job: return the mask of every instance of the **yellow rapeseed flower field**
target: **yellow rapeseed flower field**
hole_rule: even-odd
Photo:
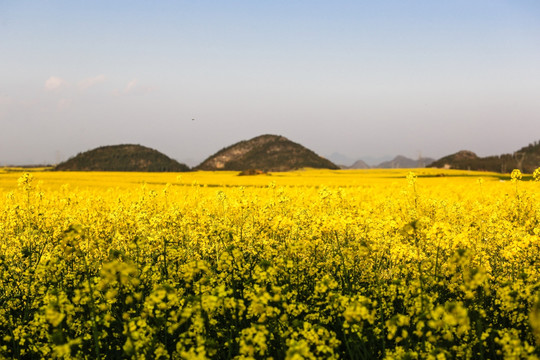
[[[82,359],[538,359],[540,355],[540,182],[540,169],[530,176],[515,172],[510,175],[419,168],[415,174],[405,170],[309,171],[238,177],[236,172],[148,173],[51,172],[46,170],[0,169],[0,358],[29,359],[47,358]]]

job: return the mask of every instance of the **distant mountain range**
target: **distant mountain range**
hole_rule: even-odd
[[[384,161],[377,165],[373,166],[369,166],[366,162],[362,160],[358,160],[350,166],[342,166],[343,169],[361,169],[378,168],[382,169],[401,168],[422,168],[427,166],[434,162],[435,160],[431,158],[424,158],[422,157],[416,160],[401,155],[397,155],[394,159],[388,161]]]
[[[365,161],[361,160],[356,160],[351,166],[347,167],[343,167],[343,168],[354,169],[369,169],[370,167]]]
[[[318,155],[313,151],[282,136],[276,135],[262,135],[251,139],[238,142],[217,152],[192,169],[186,165],[172,159],[156,150],[139,145],[130,144],[105,146],[81,153],[56,166],[54,170],[91,171],[117,171],[178,172],[194,170],[202,170],[217,171],[221,170],[242,171],[245,175],[281,171],[288,171],[303,168],[338,169],[401,168],[414,168],[431,167],[455,169],[489,171],[505,173],[518,169],[526,173],[531,173],[540,166],[540,142],[536,142],[520,149],[514,153],[497,156],[479,157],[473,152],[464,150],[437,160],[422,157],[416,160],[400,155],[391,160],[384,161],[372,167],[363,160],[358,160],[350,166],[338,166],[329,160]]]
[[[334,163],[339,165],[342,168],[351,168],[355,162],[360,160],[364,162],[367,166],[372,167],[376,166],[383,162],[392,160],[393,156],[388,155],[382,156],[363,156],[360,158],[351,157],[337,152],[335,152],[327,156],[328,159]]]
[[[519,169],[525,173],[531,173],[540,166],[540,141],[536,141],[510,154],[506,154],[484,157],[480,157],[472,151],[464,150],[458,152],[441,158],[437,160],[430,158],[421,158],[414,160],[400,155],[389,161],[384,161],[377,165],[369,166],[364,160],[359,160],[350,166],[342,166],[343,169],[391,168],[421,168],[425,167],[485,171],[504,173],[508,173],[515,169]]]
[[[392,160],[384,162],[376,166],[376,168],[421,168],[425,167],[429,165],[435,161],[435,159],[429,158],[420,157],[419,159],[415,160],[399,155],[401,156],[397,156]]]

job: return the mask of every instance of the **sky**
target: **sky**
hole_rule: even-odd
[[[509,153],[540,139],[540,2],[536,0],[460,0],[448,1],[414,0],[349,1],[288,0],[262,1],[53,1],[0,0],[0,165],[54,164],[99,146],[132,143],[154,148],[188,165],[196,165],[225,146],[263,134],[282,135],[324,156],[352,162],[358,159],[384,159],[395,155],[441,157],[467,148],[481,156]]]

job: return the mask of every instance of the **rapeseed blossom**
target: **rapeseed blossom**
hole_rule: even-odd
[[[98,175],[57,173],[57,177],[71,182],[64,186],[46,173],[6,174],[13,184],[0,192],[0,358],[208,359],[334,359],[345,358],[368,359],[469,359],[538,358],[540,339],[540,206],[538,186],[517,170],[511,173],[512,185],[498,181],[496,176],[482,173],[480,178],[449,176],[434,170],[417,170],[416,174],[391,171],[378,173],[306,171],[247,180],[224,174],[134,175],[101,174],[115,180],[108,185],[98,183]],[[540,168],[532,176],[540,179]]]

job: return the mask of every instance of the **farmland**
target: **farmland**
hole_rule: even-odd
[[[407,170],[310,170],[241,177],[235,172],[141,173],[91,172],[51,172],[43,170],[0,169],[0,358],[257,359],[339,359],[451,359],[538,358],[537,340],[540,336],[540,184],[530,176],[431,169]]]

